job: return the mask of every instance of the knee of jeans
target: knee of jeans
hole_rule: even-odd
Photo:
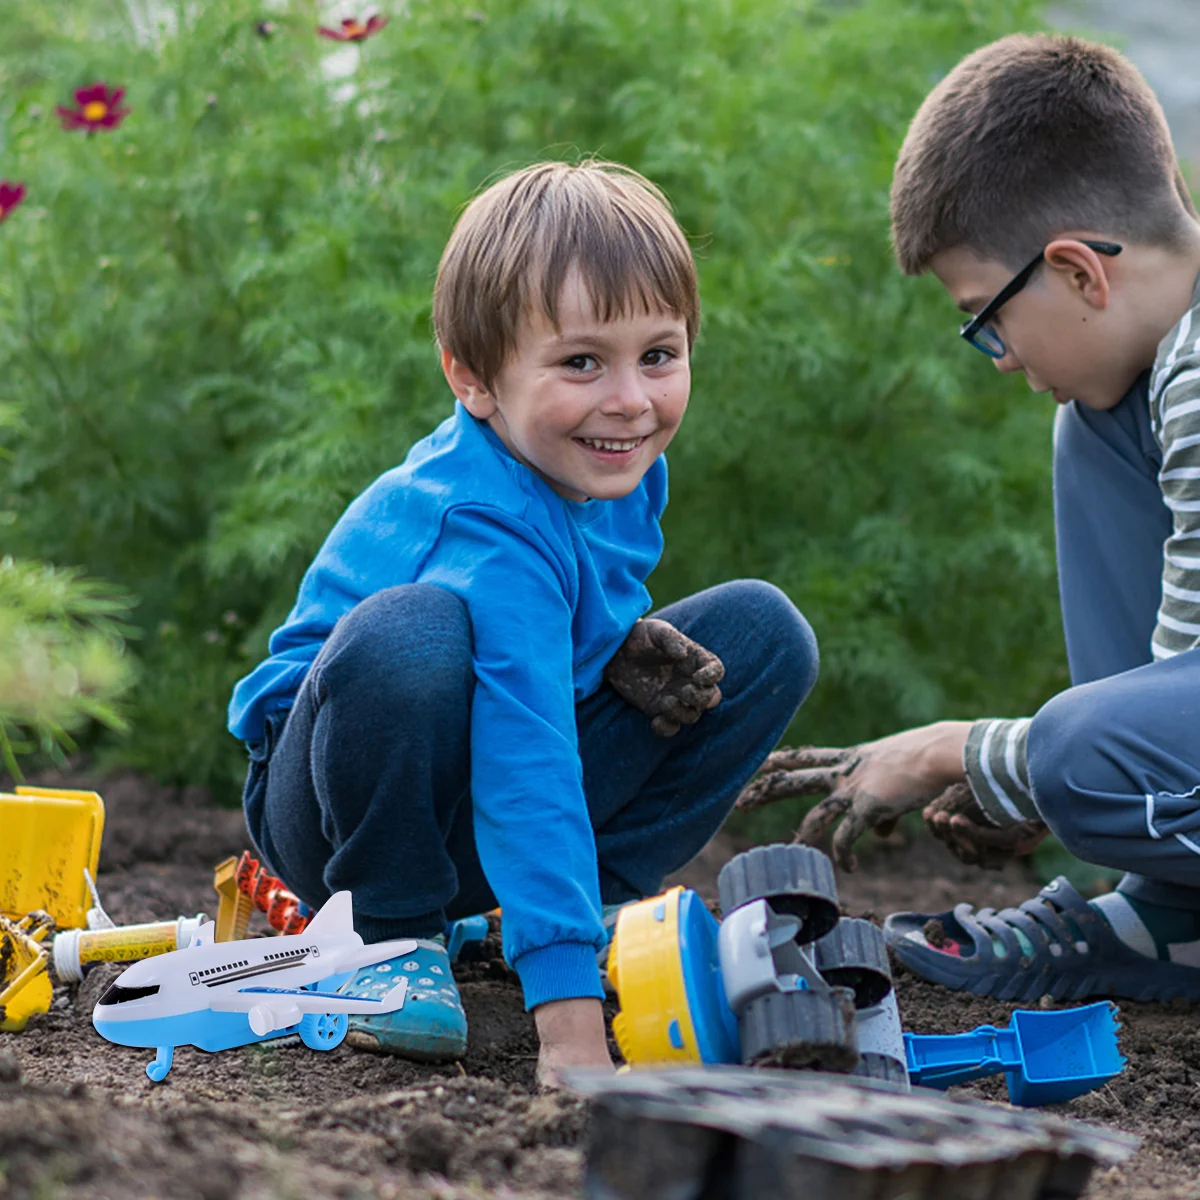
[[[816,637],[809,623],[785,592],[769,582],[754,579],[732,581],[726,586],[733,589],[741,612],[741,619],[751,622],[758,635],[756,640],[762,649],[761,672],[772,692],[786,690],[797,707],[808,695],[816,681],[819,664],[819,654]]]
[[[1107,766],[1098,750],[1097,713],[1073,694],[1076,689],[1059,694],[1042,707],[1031,722],[1027,744],[1029,774],[1038,813],[1067,850],[1078,857],[1087,858],[1089,846],[1099,831],[1094,826],[1101,809],[1090,792],[1103,787],[1101,773]]]
[[[345,685],[369,689],[379,703],[419,696],[423,705],[430,705],[442,698],[451,699],[463,693],[473,680],[471,623],[465,603],[456,596],[442,588],[426,584],[408,584],[385,589],[366,598],[339,621],[317,663],[323,689]]]

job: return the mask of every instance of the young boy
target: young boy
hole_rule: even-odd
[[[1050,392],[1059,405],[1054,448],[1054,496],[1060,590],[1072,686],[1029,719],[943,722],[849,750],[781,752],[741,799],[747,807],[784,795],[830,793],[806,818],[800,836],[811,841],[844,814],[833,844],[842,865],[852,865],[851,843],[867,826],[885,830],[905,811],[924,806],[927,823],[963,857],[984,864],[1032,848],[1048,826],[1078,858],[1128,871],[1116,891],[1087,904],[1063,877],[1017,909],[893,915],[886,927],[896,955],[920,974],[957,988],[1027,1002],[1047,993],[1064,1000],[1099,994],[1145,999],[1200,998],[1200,735],[1200,491],[1200,225],[1178,168],[1161,108],[1132,65],[1112,49],[1063,37],[1014,35],[965,58],[930,94],[912,123],[897,163],[892,194],[893,238],[901,268],[910,275],[932,270],[968,318],[961,335],[1005,372],[1023,372],[1035,392]]]
[[[293,611],[270,640],[270,657],[236,687],[229,728],[250,746],[245,808],[250,835],[266,864],[312,906],[343,887],[353,891],[356,928],[366,941],[418,938],[414,955],[362,971],[348,986],[356,995],[380,995],[400,971],[410,976],[408,999],[399,1013],[351,1021],[354,1045],[420,1059],[453,1059],[465,1052],[466,1022],[443,940],[446,921],[502,906],[504,954],[519,976],[541,1040],[539,1075],[548,1084],[562,1065],[609,1065],[598,962],[616,907],[651,893],[708,841],[813,684],[818,656],[810,628],[783,593],[757,580],[723,584],[668,606],[648,621],[646,579],[660,558],[667,477],[664,453],[685,412],[699,308],[691,250],[660,192],[633,171],[601,162],[538,164],[497,182],[466,207],[442,256],[434,294],[434,325],[456,412],[350,505],[307,570]]]

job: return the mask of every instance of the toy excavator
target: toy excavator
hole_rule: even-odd
[[[621,1004],[612,1029],[629,1065],[737,1064],[810,1068],[865,1076],[907,1091],[911,1083],[939,1088],[1004,1072],[1012,1101],[1020,1106],[1059,1103],[1103,1085],[1126,1065],[1118,1050],[1115,1006],[1106,1002],[1063,1011],[1015,1012],[1008,1030],[987,1026],[959,1035],[918,1035],[902,1032],[883,933],[869,921],[840,917],[832,862],[817,849],[795,845],[762,846],[735,857],[722,869],[717,883],[724,920],[718,924],[696,893],[679,887],[621,910],[610,951],[607,973]]]
[[[54,931],[85,926],[89,903],[88,877],[95,878],[104,821],[103,801],[95,792],[22,786],[11,793],[0,793],[0,1031],[15,1032],[24,1029],[30,1017],[49,1011],[53,988],[47,970]]]

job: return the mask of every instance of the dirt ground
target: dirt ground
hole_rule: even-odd
[[[315,1054],[293,1038],[212,1055],[181,1047],[166,1082],[153,1085],[143,1072],[150,1052],[107,1044],[90,1026],[91,1007],[119,968],[97,967],[78,988],[57,987],[52,1010],[19,1034],[0,1034],[0,1200],[184,1198],[244,1200],[518,1197],[522,1200],[581,1195],[587,1111],[568,1095],[538,1096],[533,1085],[537,1043],[516,982],[491,941],[473,961],[456,969],[470,1024],[469,1054],[461,1066],[422,1066],[342,1048]],[[1066,1114],[1140,1134],[1144,1145],[1125,1167],[1095,1176],[1086,1197],[1137,1200],[1161,1197],[1200,1200],[1200,1019],[1187,1009],[1122,1003],[1122,1044],[1130,1066],[1114,1084],[1062,1107]],[[108,813],[99,884],[107,911],[121,924],[215,910],[211,867],[247,846],[239,813],[210,807],[200,791],[164,789],[131,774],[97,782],[75,774],[68,786],[98,786]],[[1000,906],[1027,898],[1037,886],[1019,867],[986,874],[960,866],[932,842],[895,839],[862,856],[858,873],[839,879],[843,908],[857,915],[882,915],[898,909],[940,910],[961,899]],[[901,972],[896,985],[905,1026],[917,1032],[958,1032],[986,1021],[1002,1025],[1012,1006],[950,993]],[[721,837],[677,877],[713,901],[716,871],[739,846]],[[1003,1101],[1003,1081],[995,1078],[963,1089]]]

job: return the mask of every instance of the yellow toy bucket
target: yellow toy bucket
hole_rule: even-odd
[[[58,929],[83,928],[91,901],[84,873],[85,869],[96,878],[104,820],[104,803],[96,792],[21,786],[12,794],[0,794],[0,913],[16,921],[37,910],[48,911]]]

